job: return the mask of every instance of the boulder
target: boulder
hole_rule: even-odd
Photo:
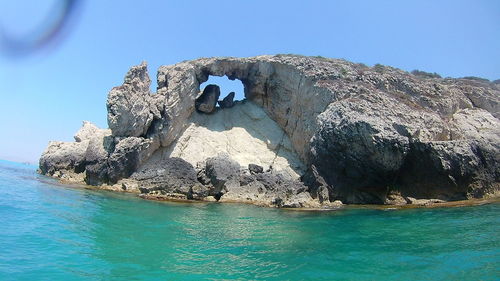
[[[219,106],[222,108],[230,108],[234,106],[234,102],[235,92],[230,92],[222,101],[218,101]]]
[[[210,185],[211,183],[211,179],[206,175],[205,168],[202,168],[202,169],[198,171],[197,176],[198,181],[204,185]]]
[[[254,174],[263,173],[263,167],[255,164],[249,164],[248,167],[249,171]]]
[[[219,86],[212,84],[208,84],[204,89],[202,94],[196,99],[195,103],[195,107],[197,111],[205,113],[211,113],[215,111],[216,106],[218,99],[220,95],[220,90]]]
[[[222,153],[218,155],[207,159],[206,162],[205,172],[214,188],[214,194],[223,193],[235,185],[239,186],[240,165],[235,161],[230,158],[226,153]]]
[[[197,175],[196,171],[192,165],[180,158],[171,158],[164,159],[159,163],[154,163],[154,165],[146,164],[141,167],[131,175],[131,178],[139,182],[141,187],[140,188],[141,193],[150,193],[154,191],[161,191],[161,193],[178,194],[184,194],[188,199],[192,197],[193,193],[200,198],[208,195],[208,189],[200,185],[197,179]]]

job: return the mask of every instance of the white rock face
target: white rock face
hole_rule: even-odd
[[[92,123],[88,121],[83,121],[82,127],[79,130],[74,136],[75,141],[77,142],[81,142],[86,140],[90,140],[94,138],[101,138],[108,135],[111,135],[111,130],[109,129],[101,129]]]
[[[272,166],[274,170],[287,172],[293,178],[297,178],[304,173],[305,167],[292,147],[290,140],[281,128],[266,114],[262,108],[250,101],[236,104],[233,108],[219,109],[214,114],[208,115],[194,112],[188,122],[188,127],[175,142],[168,147],[159,151],[152,157],[151,161],[157,161],[163,157],[180,157],[195,166],[210,157],[215,156],[222,151],[228,153],[230,157],[236,161],[243,167],[247,167],[250,163],[263,166],[265,170]]]

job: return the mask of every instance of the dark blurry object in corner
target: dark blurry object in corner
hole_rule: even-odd
[[[38,27],[26,34],[13,34],[5,28],[5,24],[0,22],[0,54],[11,57],[16,57],[28,55],[52,44],[57,44],[58,39],[60,39],[67,28],[71,19],[74,15],[80,0],[61,0],[55,2],[51,8],[50,12],[46,16],[44,21],[38,24]]]

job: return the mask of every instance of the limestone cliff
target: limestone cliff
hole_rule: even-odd
[[[372,68],[342,60],[286,55],[245,58],[204,58],[158,68],[156,93],[149,93],[150,83],[146,63],[130,68],[122,85],[111,90],[107,101],[109,130],[100,130],[87,123],[75,137],[76,143],[52,142],[39,160],[42,174],[64,177],[75,175],[91,185],[114,185],[118,188],[141,193],[147,197],[250,202],[258,204],[285,207],[305,207],[330,206],[336,199],[348,203],[404,204],[419,201],[415,199],[456,200],[496,195],[500,189],[500,86],[486,81],[416,76],[398,69],[378,65]],[[225,108],[215,108],[221,91],[213,84],[200,94],[200,84],[207,81],[209,75],[222,76],[242,80],[245,90],[246,101],[233,103],[234,93],[218,103]]]

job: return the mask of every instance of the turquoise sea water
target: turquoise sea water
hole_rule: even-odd
[[[262,208],[247,205],[206,203],[186,204],[147,201],[125,194],[64,187],[45,177],[36,175],[34,167],[0,160],[0,280],[218,280],[222,279],[301,280],[498,280],[500,276],[500,204],[455,208],[399,210],[381,210],[353,209],[330,212],[302,212]]]

